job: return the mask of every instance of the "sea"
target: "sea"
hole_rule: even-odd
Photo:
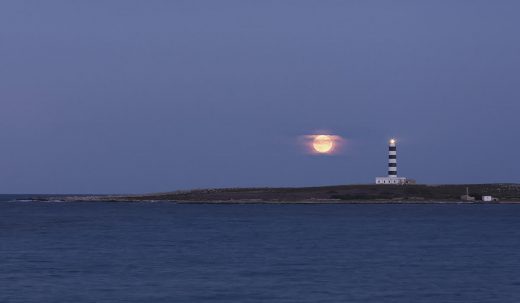
[[[30,196],[0,196],[0,302],[75,302],[375,302],[484,302],[520,302],[520,205],[412,204],[236,204],[228,205],[159,203],[38,202],[12,201]]]

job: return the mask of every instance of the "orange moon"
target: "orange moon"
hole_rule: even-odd
[[[332,137],[327,135],[319,135],[314,138],[314,139],[312,144],[315,151],[319,153],[327,153],[331,152],[334,147],[334,141]]]

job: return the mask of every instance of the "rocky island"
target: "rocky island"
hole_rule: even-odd
[[[101,195],[79,196],[44,197],[33,199],[40,201],[77,201],[122,202],[167,201],[179,203],[458,203],[462,202],[469,203],[515,203],[520,202],[520,184],[468,184],[430,185],[410,184],[408,185],[347,185],[292,188],[237,188],[203,189],[139,195]],[[492,197],[492,201],[482,201],[484,197]]]

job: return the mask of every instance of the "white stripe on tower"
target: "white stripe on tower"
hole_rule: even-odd
[[[396,141],[395,139],[391,139],[389,143],[389,152],[388,171],[388,177],[397,177],[397,158]]]

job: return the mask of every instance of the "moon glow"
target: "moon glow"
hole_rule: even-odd
[[[319,135],[314,138],[312,145],[315,151],[319,153],[328,153],[332,151],[334,147],[334,141],[332,137],[327,135]]]

